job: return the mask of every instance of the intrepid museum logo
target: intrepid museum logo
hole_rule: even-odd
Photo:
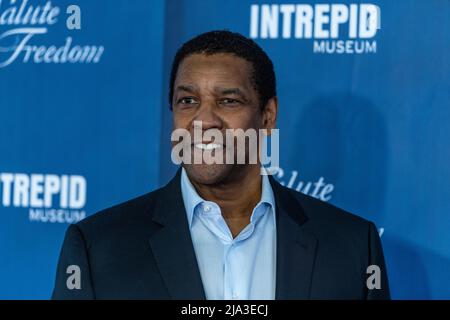
[[[337,3],[335,4],[255,4],[250,6],[250,37],[254,39],[288,39],[311,40],[313,52],[319,54],[362,54],[377,53],[376,35],[381,26],[381,9],[376,5],[368,3],[349,4]]]
[[[0,207],[10,207],[20,209],[28,209],[29,216],[29,220],[33,222],[64,223],[75,223],[85,218],[86,214],[84,209],[86,204],[87,183],[85,177],[78,175],[33,174],[0,172]]]

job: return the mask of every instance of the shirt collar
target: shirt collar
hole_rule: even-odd
[[[198,205],[205,201],[204,199],[199,196],[194,187],[190,181],[184,168],[182,168],[181,179],[181,188],[183,200],[187,216],[190,229],[192,224],[195,209]]]
[[[189,226],[191,228],[194,216],[194,213],[197,206],[206,201],[200,197],[194,187],[190,181],[184,168],[182,168],[181,179],[181,188],[183,200],[185,208],[187,215]],[[262,176],[262,188],[261,199],[258,203],[255,208],[259,207],[262,204],[266,204],[270,206],[274,212],[275,208],[275,200],[273,192],[268,176],[263,174]],[[252,215],[251,221],[259,218]]]
[[[267,174],[263,174],[261,175],[262,179],[262,192],[261,199],[259,203],[264,203],[269,204],[274,210],[275,206],[275,200],[273,191]]]

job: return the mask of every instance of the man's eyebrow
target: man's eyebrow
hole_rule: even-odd
[[[220,93],[224,95],[230,94],[234,94],[239,96],[244,99],[247,99],[245,93],[240,89],[236,87],[237,88],[228,88],[216,87],[215,90]]]

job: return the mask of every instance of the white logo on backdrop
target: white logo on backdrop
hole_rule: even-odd
[[[332,193],[334,189],[334,185],[330,183],[326,182],[325,178],[321,176],[315,181],[303,181],[299,176],[299,172],[296,170],[291,171],[290,173],[286,173],[282,168],[278,167],[279,168],[272,168],[271,172],[274,176],[280,183],[282,185],[297,191],[316,198],[326,202],[332,198]]]
[[[314,53],[336,54],[354,54],[377,53],[377,42],[373,39],[376,35],[381,26],[381,12],[379,7],[373,4],[364,3],[356,4],[344,4],[337,4],[255,4],[250,6],[250,37],[256,39],[307,39],[312,40],[312,49]]]
[[[51,1],[48,1],[44,4],[39,4],[31,3],[27,0],[0,0],[0,68],[6,67],[17,61],[21,61],[24,63],[43,63],[52,64],[77,63],[99,63],[104,51],[104,46],[88,45],[76,45],[72,36],[68,36],[57,43],[50,45],[39,45],[38,40],[44,41],[43,36],[49,33],[50,29],[56,27],[58,22],[65,20],[65,28],[70,32],[81,29],[81,10],[79,6],[75,5],[70,5],[65,9],[52,5]]]
[[[78,175],[31,174],[31,175],[20,173],[0,173],[0,207],[6,207],[23,208],[28,209],[29,220],[37,222],[64,223],[75,223],[85,218],[86,214],[84,210],[86,199],[87,183],[85,177]]]

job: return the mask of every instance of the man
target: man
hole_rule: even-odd
[[[163,188],[101,212],[69,227],[60,256],[53,299],[96,299],[119,298],[154,299],[389,299],[389,291],[385,265],[380,240],[374,224],[330,205],[282,186],[271,177],[261,174],[261,163],[213,163],[184,161],[176,176]],[[217,130],[223,133],[229,129],[258,130],[275,128],[278,108],[274,70],[271,60],[257,44],[241,35],[225,31],[214,31],[200,35],[184,44],[177,53],[172,66],[169,100],[172,108],[174,129],[182,129],[192,133],[200,122],[202,131]],[[192,153],[185,160],[212,150],[217,156],[229,150],[230,145],[206,139],[192,142]]]

